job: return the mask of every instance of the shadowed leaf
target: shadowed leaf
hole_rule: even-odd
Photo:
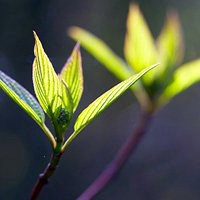
[[[44,113],[38,102],[36,100],[27,90],[14,80],[1,71],[0,72],[0,85],[1,89],[21,107],[40,125],[44,123],[44,119],[45,119]]]

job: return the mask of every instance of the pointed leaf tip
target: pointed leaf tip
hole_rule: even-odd
[[[131,76],[132,73],[125,62],[113,52],[107,44],[103,41],[94,35],[87,31],[81,28],[77,27],[71,27],[68,31],[68,35],[73,39],[76,41],[80,42],[81,46],[83,47],[110,71],[118,78],[121,80],[123,80]]]
[[[152,35],[146,22],[144,17],[141,12],[139,6],[135,3],[134,3],[130,5],[129,11],[127,19],[127,30],[125,38],[124,51],[125,57],[127,61],[133,69],[134,71],[139,72],[147,66],[151,65],[154,63],[158,62],[157,57],[157,52],[154,40]],[[148,84],[152,82],[154,78],[154,73],[156,73],[156,71],[153,72],[148,74],[143,79],[146,84]]]
[[[89,123],[108,107],[110,105],[116,100],[126,91],[139,79],[150,70],[156,67],[159,64],[157,64],[146,68],[139,73],[135,75],[132,76],[124,81],[123,81],[112,88],[99,97],[93,102],[85,109],[84,109],[78,117],[74,126],[75,132],[79,132]]]
[[[45,52],[41,43],[36,33],[34,31],[35,43],[34,50],[35,58],[33,64],[33,79],[34,89],[37,97],[43,109],[52,120],[55,128],[57,127],[58,123],[57,119],[60,115],[64,108],[69,114],[69,118],[71,119],[72,113],[72,109],[73,109],[70,98],[69,99],[70,94],[68,91],[67,85],[64,84],[61,79],[56,73],[54,70],[53,66]]]
[[[81,98],[83,91],[83,81],[82,62],[80,50],[80,45],[81,44],[77,43],[74,48],[71,55],[64,66],[61,72],[61,76],[66,83],[68,87],[72,98],[73,106],[73,112],[75,112]]]
[[[86,108],[80,113],[75,123],[74,127],[74,131],[72,135],[67,139],[63,146],[63,152],[67,147],[76,137],[86,126],[102,112],[110,105],[116,100],[127,90],[142,76],[150,70],[157,66],[157,64],[152,66],[151,66],[144,69],[144,70],[137,74],[124,81],[123,81],[112,88],[103,94],[94,101]]]
[[[77,42],[74,48],[75,49],[78,51],[80,51],[80,42]]]
[[[167,13],[167,15],[166,20],[157,40],[157,46],[158,46],[160,62],[162,63],[162,67],[160,67],[158,71],[157,71],[160,77],[160,78],[162,82],[163,77],[167,78],[171,76],[174,71],[176,66],[181,63],[184,53],[184,49],[183,36],[181,26],[177,12],[176,13],[173,9]]]

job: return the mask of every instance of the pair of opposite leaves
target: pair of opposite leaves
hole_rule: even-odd
[[[44,50],[40,41],[35,32],[34,31],[35,43],[34,50],[35,58],[33,64],[33,82],[35,93],[39,102],[24,88],[14,80],[4,73],[0,71],[0,87],[20,106],[31,116],[42,129],[51,141],[53,148],[55,148],[57,143],[55,142],[59,139],[62,140],[64,136],[64,133],[78,105],[82,95],[83,89],[83,82],[82,65],[79,44],[76,45],[71,55],[58,76],[55,72],[53,67]],[[71,135],[65,142],[62,149],[65,149],[69,144],[78,134],[81,130],[119,97],[135,83],[138,79],[155,66],[155,65],[149,67],[137,74],[118,84],[99,97],[83,110],[76,120],[74,127],[74,131]],[[56,140],[45,124],[45,116],[44,111],[52,121],[55,130]]]
[[[139,72],[147,66],[149,66],[155,63],[160,63],[159,67],[151,72],[142,77],[140,82],[141,84],[131,88],[138,98],[141,104],[145,103],[143,97],[147,96],[147,102],[149,97],[153,102],[159,106],[169,102],[174,97],[195,83],[200,80],[200,59],[197,59],[184,64],[177,69],[183,57],[184,48],[181,27],[177,14],[174,12],[169,12],[165,23],[161,32],[156,41],[153,38],[146,22],[137,4],[131,4],[127,20],[127,30],[125,38],[124,51],[126,62],[125,62],[112,51],[103,41],[82,28],[76,27],[69,28],[69,36],[73,39],[80,42],[82,46],[89,52],[112,73],[121,80],[124,80],[135,72]],[[144,95],[137,95],[140,93],[146,94]]]

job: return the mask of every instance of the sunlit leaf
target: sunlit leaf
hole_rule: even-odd
[[[73,110],[73,105],[71,101],[71,96],[66,84],[62,80],[55,72],[53,67],[49,59],[44,51],[41,43],[35,32],[34,33],[35,41],[35,45],[34,50],[35,58],[33,64],[33,79],[34,89],[37,97],[42,107],[47,114],[51,118],[57,133],[58,132],[60,133],[67,127],[68,123],[71,118]]]
[[[125,39],[125,45],[124,49],[125,57],[127,61],[133,69],[137,72],[141,71],[143,69],[147,66],[151,65],[158,62],[156,49],[153,38],[142,14],[137,4],[132,4],[130,7],[127,22],[127,31]],[[143,78],[146,84],[151,83],[152,79],[153,80],[156,69],[154,72],[146,74]]]
[[[110,71],[118,78],[121,80],[123,80],[129,77],[132,73],[128,67],[123,61],[123,60],[118,57],[104,42],[92,34],[83,29],[77,27],[73,27],[69,29],[69,36],[73,39],[77,41],[92,55]]]
[[[156,64],[145,69],[139,73],[133,76],[132,76],[124,81],[123,81],[112,88],[103,94],[94,101],[86,108],[84,109],[78,117],[75,123],[74,128],[74,132],[68,139],[64,145],[63,149],[64,148],[65,149],[68,145],[78,134],[82,130],[94,119],[109,106],[115,101],[127,90],[142,76],[150,70],[156,66]]]
[[[161,67],[156,71],[161,74],[160,75],[160,79],[163,79],[163,77],[167,77],[171,75],[174,70],[175,66],[177,66],[180,62],[182,60],[184,48],[183,45],[183,38],[179,20],[177,15],[176,13],[171,11],[172,12],[169,12],[164,26],[158,38],[157,43],[159,52]]]
[[[75,40],[80,42],[83,47],[101,63],[114,75],[119,79],[123,81],[129,77],[134,73],[132,69],[119,57],[101,40],[97,37],[85,30],[81,28],[77,27],[71,27],[68,32],[70,37]],[[142,90],[142,86],[139,82],[132,87],[131,86],[131,90],[135,92],[138,98],[143,101],[142,99],[146,98],[147,95],[143,89]]]
[[[103,94],[99,97],[93,102],[85,109],[82,112],[78,117],[77,119],[74,127],[75,131],[78,131],[83,129],[89,122],[95,118],[110,105],[128,89],[142,76],[148,71],[153,68],[152,67],[152,66],[148,68],[139,73],[139,74],[132,76],[128,79],[118,84]]]
[[[167,102],[175,96],[185,90],[193,84],[199,81],[200,81],[200,59],[197,59],[197,60],[184,64],[184,65],[176,70],[174,74],[172,82],[168,85],[162,94],[159,101],[161,104]]]
[[[44,113],[38,102],[36,100],[27,90],[14,80],[1,71],[0,72],[0,86],[3,91],[11,98],[21,107],[39,124],[43,124],[45,118]]]
[[[72,99],[73,103],[73,112],[75,112],[81,98],[83,90],[83,80],[82,67],[82,63],[80,51],[80,46],[81,45],[77,44],[74,49],[70,57],[63,68],[61,72],[61,75],[63,79],[67,84],[68,87],[71,94]]]

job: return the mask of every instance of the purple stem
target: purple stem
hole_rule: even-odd
[[[41,174],[40,175],[32,191],[31,195],[30,200],[36,200],[38,197],[40,193],[43,188],[48,182],[50,177],[51,177],[55,170],[59,162],[62,155],[62,153],[56,154],[55,152],[52,156],[52,157],[49,163],[43,173]]]
[[[136,128],[131,135],[118,152],[113,160],[107,167],[99,176],[77,199],[78,200],[90,200],[94,197],[112,180],[119,172],[125,164],[129,158],[136,149],[144,135],[152,118],[153,113],[151,112],[145,112],[147,113],[143,113],[139,122],[139,123]]]

